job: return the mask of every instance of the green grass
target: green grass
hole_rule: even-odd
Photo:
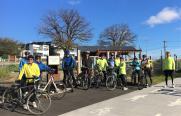
[[[153,81],[153,84],[157,84],[165,81],[165,76],[160,74],[161,75],[156,75],[152,77]],[[181,73],[175,73],[174,75],[174,79],[175,78],[181,77]],[[170,78],[169,76],[168,80],[172,79]]]
[[[10,73],[10,72],[7,67],[0,67],[0,79],[3,78],[8,77]]]
[[[7,78],[10,74],[12,72],[18,72],[18,65],[8,65],[6,66],[0,67],[0,79],[5,78]]]

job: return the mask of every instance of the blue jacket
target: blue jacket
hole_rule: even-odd
[[[73,69],[75,67],[76,63],[72,56],[67,56],[69,57],[64,57],[62,61],[62,69],[64,70]]]
[[[110,68],[114,68],[115,64],[115,63],[114,59],[110,58],[108,60],[108,64]]]
[[[19,73],[24,65],[24,64],[28,64],[26,63],[28,62],[26,58],[22,58],[20,61],[18,69]]]
[[[135,70],[141,70],[141,63],[138,61],[132,61],[131,65],[133,66]]]
[[[39,62],[35,61],[36,64],[38,64],[40,71],[40,72],[47,71],[51,70],[51,68],[41,62]]]

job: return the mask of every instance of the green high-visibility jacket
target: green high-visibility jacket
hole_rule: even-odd
[[[120,58],[116,58],[115,61],[115,65],[117,68],[120,64]]]
[[[126,65],[125,61],[121,61],[123,62],[120,62],[119,67],[119,74],[121,75],[122,74],[126,75]]]
[[[100,70],[102,71],[106,71],[106,67],[108,66],[107,60],[105,59],[98,59],[96,63],[98,64]]]
[[[175,70],[175,63],[174,58],[170,57],[166,58],[163,60],[163,70]]]

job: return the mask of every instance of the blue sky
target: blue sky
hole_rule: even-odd
[[[124,23],[128,24],[131,29],[137,36],[137,40],[135,43],[136,46],[142,48],[145,53],[147,49],[148,54],[158,57],[163,46],[163,40],[167,40],[167,48],[173,52],[171,53],[176,53],[181,56],[181,1],[179,0],[0,0],[0,37],[9,37],[19,41],[28,43],[34,41],[48,41],[48,39],[43,37],[38,34],[38,27],[41,22],[41,18],[45,15],[51,10],[58,10],[64,8],[70,8],[77,9],[83,17],[90,22],[93,29],[94,36],[92,40],[85,44],[96,44],[98,38],[100,33],[105,28],[113,24],[119,24]]]

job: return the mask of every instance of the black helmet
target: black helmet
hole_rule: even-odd
[[[30,58],[34,59],[33,55],[29,55],[28,58],[29,60]]]
[[[35,58],[36,60],[40,58],[41,60],[41,55],[36,55]]]

